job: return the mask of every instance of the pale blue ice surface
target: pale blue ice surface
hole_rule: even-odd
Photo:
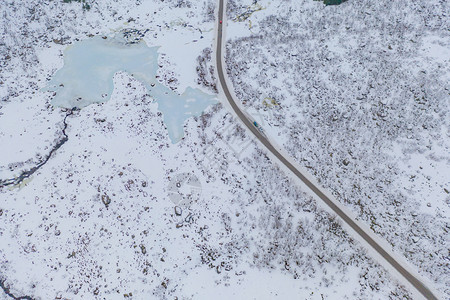
[[[127,44],[120,38],[104,39],[100,37],[94,37],[86,40],[76,42],[64,51],[64,66],[56,73],[43,90],[57,92],[51,103],[55,106],[70,108],[82,108],[93,103],[105,102],[109,100],[113,91],[113,75],[119,71],[125,71],[143,83],[147,87],[150,95],[158,102],[158,108],[163,114],[164,121],[168,129],[169,137],[174,144],[184,136],[183,125],[190,116],[199,116],[208,106],[217,102],[216,97],[205,93],[197,89],[187,88],[183,94],[179,95],[156,80],[158,47],[149,47],[143,42],[132,44]]]

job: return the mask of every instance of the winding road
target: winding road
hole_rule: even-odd
[[[427,299],[438,299],[424,283],[418,274],[414,274],[414,272],[408,271],[409,267],[405,266],[395,258],[393,253],[381,245],[374,236],[374,233],[370,232],[356,221],[355,218],[343,209],[340,203],[323,192],[321,187],[311,181],[306,174],[300,172],[298,168],[291,163],[292,159],[284,156],[280,151],[276,149],[265,135],[254,125],[252,120],[242,111],[233,97],[227,84],[224,67],[224,60],[222,54],[223,46],[223,29],[225,25],[226,19],[224,15],[224,9],[225,5],[224,0],[217,0],[219,1],[216,39],[216,64],[219,81],[222,90],[234,113],[259,141],[263,144],[267,151],[271,152],[278,160],[282,164],[292,172],[297,177],[319,198],[357,234],[367,243],[367,247],[380,255],[390,267],[394,268],[400,275],[404,279],[412,285],[421,295]]]

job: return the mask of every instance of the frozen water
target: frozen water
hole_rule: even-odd
[[[58,70],[52,79],[43,90],[57,92],[51,103],[56,106],[71,108],[75,107],[82,108],[90,104],[108,101],[113,91],[113,75],[119,71],[124,71],[142,82],[148,89],[150,95],[158,102],[158,108],[163,114],[165,123],[168,129],[169,137],[174,144],[184,136],[183,124],[190,117],[199,115],[211,104],[216,103],[215,96],[204,93],[198,89],[188,88],[183,94],[179,95],[160,83],[156,79],[158,47],[149,47],[143,42],[132,44],[127,44],[120,38],[104,39],[100,37],[94,37],[83,41],[76,42],[64,51],[64,67]]]

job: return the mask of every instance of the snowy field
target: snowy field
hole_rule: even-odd
[[[348,1],[338,6],[327,6],[315,1],[288,1],[281,5],[269,1],[245,2],[230,1],[228,18],[234,20],[227,29],[227,57],[228,71],[238,96],[248,110],[281,144],[329,190],[375,232],[388,241],[398,253],[402,254],[426,277],[430,278],[443,294],[449,297],[450,276],[448,266],[450,200],[449,170],[450,164],[449,119],[450,40],[448,34],[448,3],[439,1],[397,3],[388,1]]]
[[[151,46],[159,46],[157,81],[180,95],[190,86],[213,94],[215,87],[211,58],[215,1],[110,1],[88,2],[38,1],[8,2],[0,7],[0,183],[40,165],[52,153],[47,162],[20,184],[0,187],[0,300],[26,296],[30,299],[395,299],[410,297],[409,292],[395,282],[341,227],[334,217],[320,209],[311,197],[293,185],[252,140],[220,103],[209,107],[202,116],[187,119],[183,140],[175,144],[170,141],[163,114],[143,83],[121,70],[114,75],[114,89],[109,102],[93,104],[77,111],[52,106],[53,93],[40,91],[62,66],[64,49],[74,42],[96,36],[110,38],[125,29],[137,29],[136,37]],[[239,22],[230,22],[228,60],[234,87],[251,111],[260,114],[266,129],[326,186],[405,256],[446,295],[449,277],[445,259],[448,246],[448,185],[445,174],[448,169],[448,118],[447,113],[448,91],[440,87],[448,77],[448,39],[439,31],[446,26],[429,4],[425,12],[432,16],[427,24],[435,31],[428,33],[416,19],[408,20],[418,28],[414,47],[394,35],[387,61],[349,55],[364,41],[369,49],[378,45],[360,30],[351,32],[353,43],[346,37],[329,40],[314,31],[324,22],[324,36],[346,27],[330,27],[342,14],[357,27],[362,25],[357,13],[376,16],[381,6],[347,2],[339,6],[325,8],[321,2],[312,1],[299,4],[260,3],[264,9]],[[237,16],[251,1],[234,7],[229,13]],[[385,74],[366,74],[368,68],[378,69],[381,62]],[[398,104],[395,95],[418,95]],[[404,109],[404,120],[393,116],[395,109]],[[286,32],[286,40],[274,42],[278,32]],[[323,53],[325,40],[336,54]],[[305,43],[297,45],[298,39],[289,38],[302,34]],[[359,90],[364,100],[355,98]],[[337,81],[326,76],[338,76]]]

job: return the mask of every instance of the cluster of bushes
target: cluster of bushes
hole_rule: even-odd
[[[82,6],[84,10],[90,10],[91,6],[90,4],[85,1],[87,0],[63,0],[64,4],[65,3],[77,2],[82,3],[83,6]]]
[[[342,3],[348,1],[346,0],[323,0],[324,4],[327,5],[338,5]],[[317,0],[319,1],[321,0]]]

